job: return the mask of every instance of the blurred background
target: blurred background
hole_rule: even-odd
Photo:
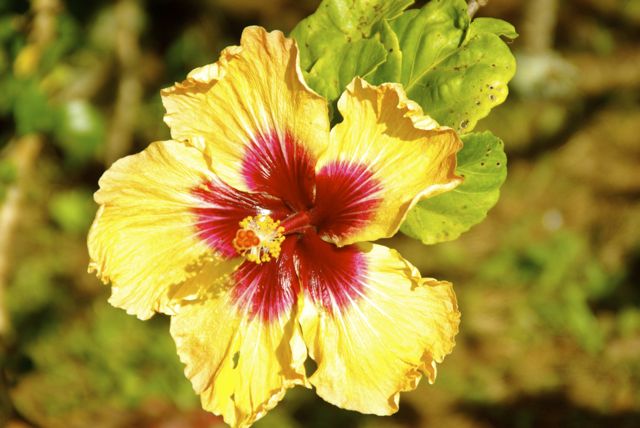
[[[514,23],[521,35],[511,46],[519,62],[509,99],[476,128],[490,129],[505,141],[510,171],[499,202],[486,221],[453,242],[427,247],[402,236],[391,242],[426,275],[455,283],[463,318],[456,348],[440,367],[437,383],[402,395],[400,412],[386,419],[339,410],[300,387],[289,391],[284,401],[255,426],[264,427],[640,427],[640,0],[491,0],[476,15],[498,17]],[[108,288],[86,272],[88,260],[85,238],[96,209],[92,199],[100,175],[116,158],[142,150],[151,141],[169,138],[158,91],[181,79],[194,67],[215,61],[221,48],[238,42],[243,26],[254,24],[287,31],[318,6],[316,0],[100,0],[0,0],[0,427],[146,427],[169,428],[222,426],[221,419],[200,410],[198,399],[184,377],[163,315],[144,323],[107,304]]]

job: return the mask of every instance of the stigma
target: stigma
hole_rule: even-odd
[[[239,224],[240,228],[237,231],[234,239],[232,242],[235,249],[249,261],[259,264],[277,259],[281,251],[281,244],[285,240],[284,233],[284,227],[280,226],[280,221],[275,221],[268,215],[258,215],[245,217]]]

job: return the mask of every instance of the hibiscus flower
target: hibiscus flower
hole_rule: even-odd
[[[95,198],[100,207],[88,239],[92,270],[112,286],[111,303],[144,320],[159,312],[171,315],[171,331],[186,372],[206,409],[222,416],[232,426],[248,426],[283,399],[286,389],[296,385],[313,386],[324,400],[344,408],[383,416],[397,411],[399,392],[414,389],[423,373],[433,383],[436,366],[452,349],[460,318],[451,284],[420,276],[420,272],[394,250],[369,242],[394,235],[416,201],[453,189],[462,180],[454,174],[460,139],[451,128],[441,127],[408,98],[399,84],[372,85],[355,77],[337,102],[342,121],[330,129],[327,101],[306,86],[299,64],[297,44],[280,32],[251,27],[244,31],[240,45],[224,49],[218,62],[192,71],[186,80],[161,92],[172,140],[153,143],[142,152],[119,160],[102,176]],[[316,364],[315,372],[307,374],[304,363],[309,356]]]

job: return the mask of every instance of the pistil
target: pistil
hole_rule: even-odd
[[[236,250],[249,261],[259,264],[275,259],[280,255],[281,249],[281,244],[285,238],[283,234],[284,230],[279,221],[274,221],[269,215],[259,215],[257,216],[248,216],[239,223],[240,229],[237,230],[233,243]]]
[[[240,228],[237,231],[232,243],[237,252],[249,261],[259,264],[277,259],[281,251],[281,245],[287,235],[304,232],[311,227],[311,214],[307,211],[300,211],[290,215],[281,222],[273,219],[268,215],[264,214],[255,216],[249,216],[243,219],[239,224]]]
[[[296,233],[302,232],[311,227],[311,216],[309,211],[300,211],[294,213],[290,215],[281,222],[281,225],[284,229],[284,235],[288,235]]]

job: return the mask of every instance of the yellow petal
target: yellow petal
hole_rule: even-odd
[[[185,81],[162,91],[163,103],[167,111],[165,118],[174,139],[188,142],[209,154],[212,169],[225,182],[239,190],[264,191],[260,178],[269,179],[272,174],[283,174],[282,167],[307,157],[313,162],[328,144],[329,126],[327,102],[304,83],[299,65],[297,44],[278,31],[267,33],[262,27],[248,27],[243,32],[240,45],[225,49],[217,63],[194,70]],[[297,181],[303,177],[292,177]]]
[[[210,283],[208,291],[199,295],[199,300],[182,306],[179,312],[171,318],[171,333],[174,338],[181,361],[186,365],[185,374],[191,381],[195,391],[200,394],[203,408],[216,414],[223,415],[225,422],[234,427],[246,427],[264,415],[282,399],[287,389],[298,384],[306,385],[304,362],[307,356],[306,350],[296,318],[296,304],[289,300],[288,310],[280,312],[279,316],[269,318],[252,313],[251,300],[263,301],[265,289],[279,287],[278,283],[257,283],[244,288],[241,298],[247,300],[245,304],[239,303],[236,283],[217,277],[217,272],[210,273],[205,270],[200,276],[211,276],[210,280],[202,278],[195,281]],[[261,266],[263,267],[275,264],[271,262]]]
[[[322,302],[307,295],[302,311],[301,322],[305,342],[308,346],[310,355],[317,363],[317,371],[308,379],[323,399],[343,408],[381,415],[393,414],[398,408],[399,392],[415,389],[422,373],[427,374],[430,381],[435,380],[435,363],[441,361],[452,350],[459,323],[459,313],[451,284],[430,279],[420,278],[419,273],[395,251],[379,245],[364,244],[359,246],[365,257],[365,267],[360,279],[340,275],[344,287],[352,291],[360,287],[361,291],[346,305],[323,308]],[[327,292],[335,294],[336,286],[327,287]],[[351,280],[358,280],[360,284],[346,284]],[[322,283],[314,286],[322,288]]]
[[[204,157],[198,150],[174,141],[155,142],[142,152],[119,160],[101,177],[95,199],[100,207],[88,237],[88,244],[91,261],[90,269],[95,270],[103,282],[112,282],[112,294],[110,303],[144,319],[149,318],[156,311],[171,313],[171,294],[177,292],[180,283],[194,274],[202,261],[212,258],[210,248],[203,240],[198,238],[195,226],[197,219],[192,211],[201,202],[193,196],[192,190],[211,179]]]
[[[460,183],[461,179],[455,175],[456,153],[463,145],[453,129],[438,126],[433,120],[423,114],[419,106],[407,98],[401,86],[396,84],[371,85],[356,77],[348,86],[338,102],[339,110],[345,120],[331,130],[331,143],[316,165],[317,183],[317,207],[331,207],[323,216],[324,223],[320,230],[321,234],[339,245],[345,245],[356,242],[369,241],[391,236],[396,232],[406,216],[407,211],[419,200],[452,189]],[[331,183],[342,181],[344,185],[336,186]]]

